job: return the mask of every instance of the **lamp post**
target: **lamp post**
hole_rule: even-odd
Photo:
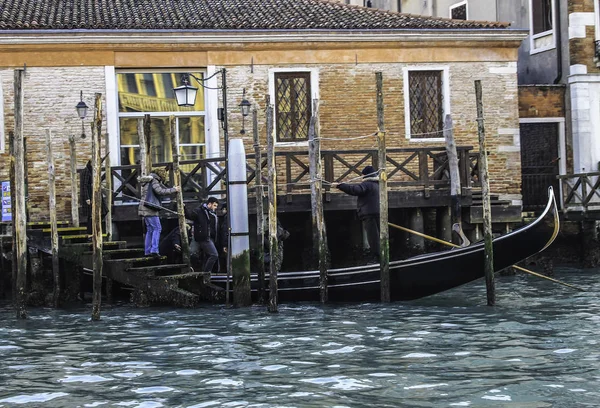
[[[80,101],[75,107],[78,114],[78,115],[82,121],[82,130],[81,137],[83,140],[86,136],[85,133],[84,120],[87,114],[88,107],[83,100],[83,91],[80,91]]]
[[[222,108],[217,108],[217,117],[221,124],[223,130],[225,161],[225,172],[226,176],[225,183],[226,191],[227,217],[229,228],[231,228],[231,210],[230,203],[228,158],[229,146],[227,108],[227,94],[226,69],[222,68],[221,70],[217,71],[212,75],[206,78],[199,78],[192,74],[188,73],[182,75],[182,85],[173,89],[177,102],[179,106],[194,106],[198,88],[194,87],[190,85],[190,78],[192,78],[201,86],[206,89],[222,89],[223,104]],[[229,304],[229,276],[231,276],[231,251],[228,249],[227,258],[227,268],[228,276],[226,286],[226,303]],[[204,84],[208,80],[220,73],[221,75],[221,86],[216,88],[212,88]],[[231,236],[228,237],[228,248],[231,248]]]

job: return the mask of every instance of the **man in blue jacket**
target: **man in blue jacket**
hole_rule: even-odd
[[[361,183],[357,184],[340,183],[337,188],[350,195],[357,196],[357,212],[360,219],[369,244],[372,259],[378,261],[379,259],[380,242],[379,231],[380,216],[379,195],[379,181],[378,172],[371,166],[366,166],[362,171],[363,178]]]

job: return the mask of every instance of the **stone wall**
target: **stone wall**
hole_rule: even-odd
[[[70,220],[71,204],[70,160],[69,135],[75,135],[76,139],[78,168],[82,168],[91,156],[91,133],[90,126],[93,116],[94,92],[101,92],[104,96],[105,88],[104,67],[85,67],[37,68],[27,68],[23,84],[24,101],[23,110],[24,136],[26,140],[29,207],[30,221],[49,220],[47,151],[46,146],[46,129],[51,129],[56,176],[56,197],[58,220]],[[3,87],[5,114],[6,142],[8,146],[8,131],[14,130],[14,70],[3,68],[0,72],[0,82]],[[87,138],[81,139],[81,122],[74,107],[80,101],[80,90],[84,90],[84,100],[89,107],[88,116],[85,121]],[[0,180],[9,180],[9,159],[7,146],[4,154],[0,155]]]
[[[76,135],[79,168],[83,167],[90,154],[89,124],[94,113],[91,108],[86,120],[87,139],[80,139],[81,125],[74,108],[79,100],[79,91],[84,89],[84,101],[92,108],[95,91],[105,94],[104,67],[65,67],[61,68],[28,68],[24,84],[24,130],[27,142],[29,185],[29,209],[32,221],[48,220],[47,171],[45,140],[45,129],[52,129],[57,175],[57,198],[59,219],[68,219],[70,212],[69,135]],[[337,150],[376,148],[376,138],[350,139],[359,136],[373,134],[377,129],[375,72],[382,71],[385,109],[385,124],[388,148],[410,147],[443,146],[443,142],[418,142],[406,140],[404,121],[403,63],[350,64],[317,64],[296,66],[318,70],[319,77],[320,111],[320,137],[340,140],[323,140],[322,149]],[[450,102],[457,145],[471,145],[476,152],[478,144],[474,79],[482,80],[485,126],[489,155],[491,190],[504,198],[520,200],[520,162],[517,73],[515,62],[457,62],[440,64],[449,68]],[[259,134],[265,147],[265,97],[268,93],[268,71],[275,66],[255,65],[252,70],[247,66],[228,66],[227,71],[230,138],[240,136],[242,118],[237,106],[241,100],[244,87],[247,99],[259,110]],[[6,131],[13,129],[13,70],[0,70],[0,77],[4,92]],[[250,116],[245,123],[247,133],[243,136],[248,153],[253,152]],[[8,157],[5,153],[0,158],[0,179],[8,179]],[[290,147],[277,147],[278,150],[307,150],[306,144]]]
[[[437,146],[444,146],[443,142],[408,141],[405,134],[404,111],[403,68],[408,65],[397,63],[377,64],[336,64],[310,65],[319,70],[320,116],[320,133],[323,150],[360,149],[377,148],[376,137],[352,140],[352,138],[377,132],[376,92],[375,71],[383,72],[383,86],[387,148],[413,148]],[[520,185],[521,181],[516,63],[479,62],[475,63],[421,64],[418,65],[449,66],[450,88],[450,103],[454,124],[454,132],[457,144],[473,146],[474,151],[478,151],[478,142],[474,80],[479,78],[482,82],[485,124],[489,152],[491,191],[508,199],[520,200]],[[236,106],[241,99],[241,91],[245,86],[247,99],[259,109],[259,132],[263,146],[265,146],[265,97],[268,91],[267,77],[270,66],[255,66],[252,74],[247,67],[228,67],[228,88],[239,92],[229,91],[228,106]],[[237,137],[241,119],[237,109],[230,109],[230,137]],[[290,147],[277,147],[277,151],[292,150],[307,150],[306,145]],[[248,152],[252,152],[252,136],[248,133],[245,139]],[[284,176],[282,167],[279,173]]]
[[[519,116],[522,118],[545,118],[556,117],[565,118],[565,85],[521,85],[519,88]]]
[[[595,55],[595,41],[596,37],[595,30],[595,22],[596,20],[594,6],[594,0],[570,0],[568,9],[569,11],[569,44],[570,66],[578,65],[586,68],[586,72],[581,72],[581,67],[576,73],[600,73],[600,69],[597,65],[594,59]]]

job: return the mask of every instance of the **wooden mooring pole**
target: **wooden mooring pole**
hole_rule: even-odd
[[[466,238],[462,230],[461,189],[460,175],[457,151],[453,131],[453,123],[451,115],[447,113],[444,123],[444,136],[446,144],[446,149],[448,160],[451,187],[450,190],[451,201],[450,212],[452,228],[456,235],[452,237],[452,242],[461,241],[461,246],[468,246],[470,243]]]
[[[475,80],[478,131],[479,141],[479,163],[478,165],[480,180],[482,186],[483,208],[483,219],[485,258],[484,270],[486,280],[487,300],[488,305],[493,306],[495,302],[494,260],[493,257],[493,242],[491,212],[489,181],[486,144],[484,123],[481,81]]]
[[[15,240],[13,243],[13,249],[16,253],[16,263],[17,264],[15,302],[16,316],[19,319],[27,319],[27,313],[26,307],[27,301],[26,285],[27,281],[27,243],[26,226],[27,220],[26,215],[25,178],[26,180],[23,123],[23,93],[22,84],[24,76],[24,70],[17,68],[14,72],[14,106],[15,128],[14,147],[13,147],[15,163],[15,189],[10,193],[15,195],[13,210],[13,227],[15,230]]]
[[[381,72],[376,72],[377,101],[377,110],[378,130],[377,134],[378,148],[379,182],[380,228],[380,278],[381,302],[390,302],[390,296],[389,254],[389,242],[388,209],[387,179],[386,166],[386,144],[384,124],[383,82]]]
[[[253,136],[255,156],[255,187],[256,209],[256,241],[258,268],[258,304],[265,304],[265,269],[264,260],[265,224],[263,199],[264,195],[264,191],[262,181],[262,158],[259,134],[258,131],[258,117],[257,110],[253,109]]]
[[[109,148],[110,142],[109,134],[107,133],[105,136],[105,154],[104,158],[105,178],[105,186],[104,193],[106,200],[107,211],[105,217],[105,224],[106,240],[111,241],[113,236],[112,213],[113,192],[112,189],[112,170],[110,154]]]
[[[77,170],[77,158],[76,151],[75,136],[71,135],[69,138],[70,160],[70,167],[71,189],[71,227],[79,227],[79,190]]]
[[[328,279],[327,270],[328,248],[323,203],[322,167],[320,141],[318,134],[319,124],[319,100],[313,99],[313,106],[312,115],[309,128],[309,162],[311,186],[311,206],[313,234],[313,257],[317,255],[318,261],[318,268],[320,272],[319,286],[320,288],[320,300],[322,304],[328,301]]]
[[[140,146],[140,176],[146,176],[152,171],[151,154],[151,130],[150,115],[146,114],[143,119],[138,119],[138,134]]]
[[[170,115],[170,132],[172,152],[173,162],[172,160],[173,180],[173,185],[180,188],[176,195],[178,222],[180,235],[182,254],[182,260],[186,265],[190,266],[190,250],[187,231],[187,226],[184,211],[183,191],[181,184],[181,174],[179,166],[179,156],[176,126],[176,119],[174,115]]]
[[[101,139],[102,117],[102,101],[100,93],[95,93],[95,99],[94,120],[92,124],[92,165],[93,169],[92,176],[92,221],[93,273],[93,288],[92,321],[100,320],[103,259],[102,250],[103,239],[102,236],[102,221],[101,168]]]
[[[58,309],[60,296],[60,276],[58,250],[59,239],[58,235],[56,205],[56,198],[55,183],[56,179],[52,143],[52,133],[50,129],[46,129],[46,143],[47,153],[49,182],[48,186],[49,204],[51,239],[52,265],[53,275],[53,306]]]
[[[275,152],[273,126],[273,107],[270,103],[270,98],[267,96],[267,151],[268,173],[268,202],[269,242],[270,264],[269,271],[270,275],[269,282],[269,296],[268,311],[274,313],[278,313],[278,288],[277,275],[278,275],[276,258],[278,258],[277,223],[277,199],[276,180],[277,176],[276,169]]]
[[[15,228],[16,221],[15,212],[16,206],[15,201],[16,183],[15,176],[16,168],[16,164],[14,148],[14,131],[9,131],[9,148],[10,162],[9,175],[11,194],[11,210],[12,226],[11,230],[12,240],[12,248],[11,267],[12,271],[11,280],[11,290],[13,303],[16,309],[16,296],[17,266],[16,237],[16,226]]]

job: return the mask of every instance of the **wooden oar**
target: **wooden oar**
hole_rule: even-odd
[[[460,246],[450,242],[443,240],[437,238],[417,231],[388,222],[390,226],[398,229],[430,240],[441,244],[457,248],[460,248]],[[576,290],[581,291],[585,291],[584,289],[564,282],[558,280],[532,271],[522,267],[515,265],[513,265],[514,268],[521,271],[532,275],[538,277],[557,283]]]

